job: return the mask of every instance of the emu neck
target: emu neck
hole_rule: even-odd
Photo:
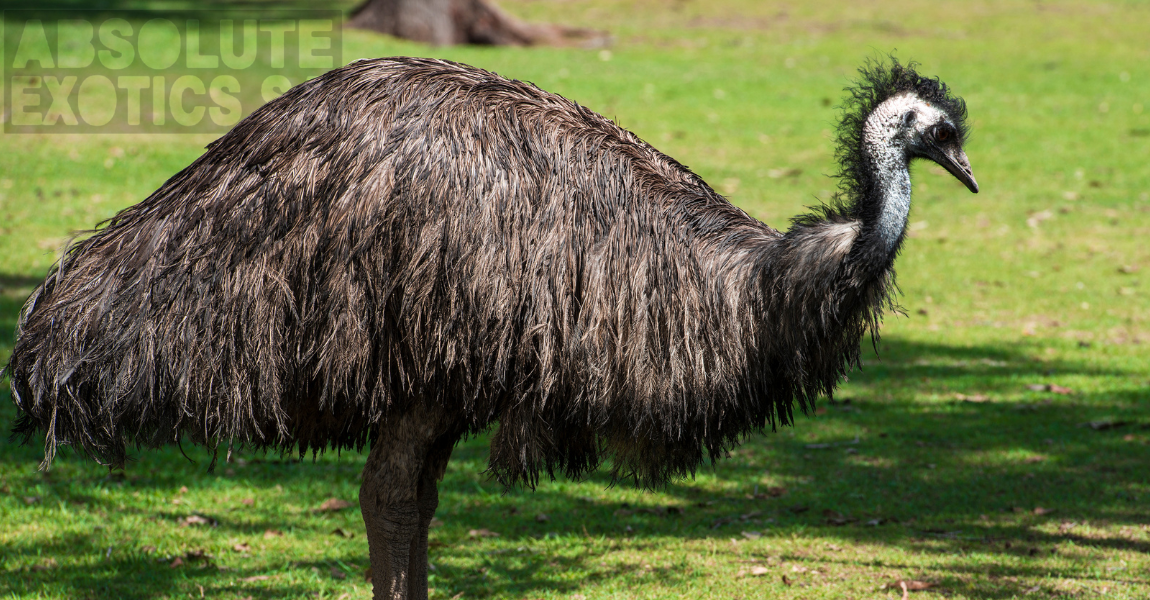
[[[874,222],[864,223],[864,227],[873,227],[884,250],[894,253],[901,240],[907,224],[911,205],[911,182],[908,164],[902,149],[888,145],[881,148],[876,148],[871,157],[875,168],[875,181],[867,200],[872,206],[871,210],[863,211],[864,215],[871,216]]]
[[[889,99],[878,106],[866,120],[863,132],[863,151],[872,179],[869,185],[865,185],[860,214],[864,217],[863,229],[872,229],[873,234],[866,237],[879,244],[888,255],[894,255],[900,243],[908,220],[911,201],[911,186],[908,155],[900,134],[901,116],[918,102],[912,95],[900,95]]]

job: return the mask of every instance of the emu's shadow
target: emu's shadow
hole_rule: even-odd
[[[1042,577],[1050,568],[1027,557],[1048,555],[1060,543],[1150,553],[1150,544],[1139,537],[1102,534],[1089,523],[1137,527],[1150,523],[1145,470],[1146,446],[1123,439],[1150,426],[1144,374],[1089,367],[1084,347],[1082,360],[1042,361],[1030,346],[954,347],[889,338],[882,343],[883,359],[869,358],[832,403],[822,402],[819,414],[799,418],[795,427],[753,437],[712,470],[704,469],[697,480],[677,483],[657,493],[601,493],[611,482],[601,471],[585,483],[544,483],[536,491],[504,490],[486,477],[486,435],[458,445],[441,488],[440,525],[431,537],[432,586],[447,590],[467,589],[469,598],[575,591],[577,584],[561,573],[581,569],[592,580],[626,574],[641,586],[646,576],[671,582],[686,578],[689,569],[601,563],[601,554],[618,541],[639,552],[669,535],[691,541],[725,541],[748,530],[762,533],[768,553],[791,563],[811,560],[769,540],[803,533],[936,555],[944,565],[948,554],[976,551],[1002,557],[991,570],[999,579],[987,581],[985,564],[976,570],[954,560],[939,584],[975,598],[1009,598],[1025,591],[1011,577]],[[266,491],[281,485],[294,496],[355,498],[363,457],[351,452],[313,462],[249,453],[207,475],[204,451],[186,449],[199,463],[186,462],[175,448],[144,452],[123,474],[110,476],[98,466],[66,453],[58,459],[73,478],[35,474],[40,448],[5,444],[0,449],[8,487],[37,490],[45,504],[59,503],[98,513],[117,511],[116,503],[130,490],[176,494],[180,486],[218,486],[232,480]],[[313,588],[287,576],[246,587],[237,581],[261,574],[200,567],[170,569],[154,555],[127,547],[94,566],[22,572],[6,584],[8,592],[27,595],[64,581],[77,597],[101,589],[121,595],[145,577],[150,598],[186,591],[189,580],[208,589],[262,597],[302,594]],[[269,507],[260,514],[237,516],[226,507],[196,511],[169,506],[149,512],[148,518],[172,522],[195,512],[216,521],[213,537],[247,539],[285,525],[320,536],[336,525],[355,533],[362,552],[360,562],[282,560],[281,571],[327,574],[341,568],[361,585],[367,549],[355,507],[337,516],[280,513]],[[5,549],[10,558],[100,553],[103,549],[80,537],[45,544],[19,541]],[[1061,394],[1026,387],[1056,381],[1086,381],[1106,376],[1108,390]],[[1072,576],[1085,580],[1102,578],[1100,565],[1081,564]],[[0,426],[9,427],[14,413],[4,381]],[[555,536],[584,551],[549,553],[545,544]],[[468,533],[484,528],[501,534],[492,543]],[[777,498],[766,492],[771,486],[787,488]],[[102,486],[120,490],[120,495],[101,493]]]

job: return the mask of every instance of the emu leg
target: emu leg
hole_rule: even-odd
[[[419,512],[419,529],[411,543],[409,557],[408,600],[426,600],[428,596],[428,537],[430,524],[438,504],[437,484],[442,479],[456,439],[441,439],[427,455],[418,485],[417,504]]]
[[[360,494],[360,503],[368,538],[373,586],[374,600],[427,600],[427,530],[438,502],[436,483],[442,476],[457,436],[444,435],[438,431],[437,419],[417,408],[384,428],[372,448],[365,466]]]
[[[415,499],[416,477],[403,464],[397,464],[394,454],[377,451],[384,445],[382,439],[373,447],[368,459],[360,492],[360,503],[368,539],[374,600],[408,600],[409,546],[418,529],[419,515]]]

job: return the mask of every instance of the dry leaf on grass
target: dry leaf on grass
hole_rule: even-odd
[[[332,535],[347,539],[353,539],[355,536],[355,534],[344,530],[341,528],[337,528],[332,531]]]
[[[213,556],[200,549],[190,550],[181,556],[175,557],[169,565],[172,569],[184,565],[184,564],[203,560],[204,561],[210,560]]]
[[[180,521],[179,524],[182,527],[198,525],[209,525],[213,527],[218,526],[218,522],[216,519],[199,515],[193,514]]]
[[[954,396],[956,400],[973,403],[982,403],[990,401],[990,397],[984,394],[976,394],[968,395],[960,393],[956,393]]]
[[[487,529],[483,528],[481,529],[471,529],[468,534],[470,537],[477,538],[485,538],[498,537],[501,535],[499,533],[493,532]]]
[[[281,531],[273,529],[266,529],[263,536],[265,539],[269,539],[277,537],[281,537],[284,535]]]
[[[770,572],[766,567],[760,566],[754,566],[749,569],[751,570],[741,569],[736,573],[736,577],[739,578],[747,576],[761,576],[766,575]]]
[[[240,500],[240,503],[247,506],[253,506],[254,504],[254,498],[245,498]]]
[[[1041,515],[1045,515],[1054,512],[1054,509],[1046,508],[1040,506],[1033,508],[1033,514],[1041,516]]]
[[[835,511],[826,508],[822,513],[826,523],[833,526],[842,526],[857,521],[857,519],[849,517]]]
[[[910,591],[922,591],[936,586],[937,584],[933,582],[914,580],[899,580],[899,581],[883,584],[879,589],[888,589],[901,590],[903,593],[902,600],[908,600]]]
[[[1054,213],[1049,210],[1042,210],[1044,211],[1032,212],[1026,221],[1029,228],[1038,228],[1041,223],[1054,217]]]
[[[237,543],[232,547],[233,551],[241,553],[246,553],[251,550],[250,545],[246,543]]]
[[[339,499],[333,497],[323,502],[314,512],[332,512],[342,510],[352,506],[352,503]]]
[[[270,579],[270,576],[266,575],[256,575],[258,576],[253,576],[245,578],[241,578],[239,581],[248,583],[260,581],[264,581]]]
[[[43,571],[55,568],[59,565],[58,564],[55,558],[48,558],[48,559],[31,567],[32,571]]]
[[[756,540],[762,537],[761,533],[757,531],[742,531],[741,534],[744,537],[750,540]]]
[[[756,489],[756,493],[747,495],[747,499],[763,499],[780,497],[786,494],[788,488],[782,487],[767,487],[761,493]]]
[[[1025,387],[1032,391],[1044,391],[1062,395],[1069,395],[1074,393],[1071,388],[1066,387],[1055,384],[1029,384]]]
[[[1048,458],[1044,455],[1035,455],[1026,458],[1023,462],[1029,464],[1031,464],[1045,461]]]
[[[330,567],[330,573],[333,578],[341,580],[346,579],[347,574],[334,565]]]

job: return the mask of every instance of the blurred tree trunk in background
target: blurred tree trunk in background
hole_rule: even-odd
[[[547,24],[532,24],[521,21],[504,12],[488,0],[367,0],[352,13],[347,25],[434,45],[470,44],[527,46],[532,45],[575,45],[593,47],[604,46],[610,39],[605,32]]]

